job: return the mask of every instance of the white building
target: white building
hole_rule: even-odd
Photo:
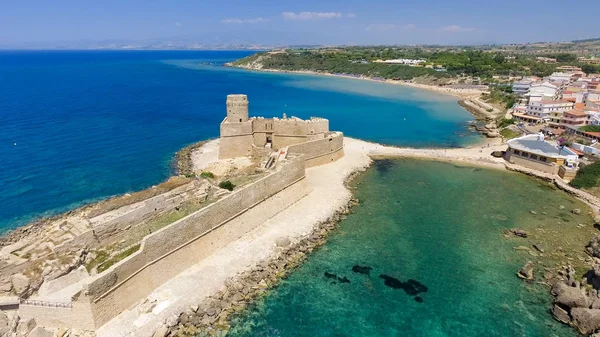
[[[525,96],[529,97],[529,101],[552,100],[557,98],[559,92],[559,88],[558,86],[547,81],[540,83],[533,83],[530,87],[528,92]]]
[[[571,81],[572,74],[559,72],[556,72],[554,73],[548,77],[549,80],[554,82],[556,81],[561,82],[565,82],[567,83]]]
[[[563,113],[572,109],[573,109],[574,105],[572,102],[565,101],[545,100],[540,101],[530,101],[526,111],[527,115],[543,119],[545,121],[549,121],[552,113]]]
[[[425,61],[427,60],[422,59],[393,59],[389,60],[379,60],[373,61],[378,63],[395,64],[416,65],[427,62]]]
[[[563,91],[562,98],[565,100],[570,99],[574,99],[576,104],[577,103],[584,103],[587,97],[587,93],[582,91],[578,92],[567,91]]]
[[[518,94],[516,95],[522,96],[529,92],[531,85],[535,82],[532,80],[523,79],[523,80],[516,82],[513,83],[512,88],[513,93]]]

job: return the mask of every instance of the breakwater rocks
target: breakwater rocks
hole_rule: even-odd
[[[276,243],[279,252],[270,258],[257,264],[254,268],[240,274],[236,278],[228,280],[220,291],[202,303],[191,307],[181,314],[169,317],[159,329],[157,329],[153,337],[210,335],[211,336],[225,336],[230,327],[230,318],[232,314],[242,310],[253,301],[266,293],[268,289],[273,287],[292,270],[299,266],[313,250],[325,243],[329,232],[335,228],[339,221],[349,213],[351,207],[358,204],[358,199],[352,198],[347,205],[328,219],[316,225],[311,233],[293,242],[286,238],[279,239]],[[331,278],[335,277],[336,281],[345,282],[345,279],[332,274]]]
[[[581,282],[576,279],[574,270],[569,266],[561,273],[563,279],[555,283],[552,289],[552,294],[556,296],[551,311],[554,318],[563,323],[571,325],[575,328],[582,334],[587,335],[600,336],[600,263],[596,263],[593,268],[584,275]]]
[[[187,176],[191,176],[194,174],[193,169],[193,162],[191,157],[193,152],[197,149],[201,147],[209,141],[207,140],[196,143],[192,144],[180,150],[176,153],[175,160],[176,160],[175,165],[175,170],[177,174]]]

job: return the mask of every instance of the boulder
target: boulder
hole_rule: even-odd
[[[568,324],[570,321],[570,317],[568,312],[557,304],[556,303],[553,307],[552,312],[553,317],[557,320],[563,323]]]
[[[286,247],[290,246],[291,242],[289,238],[285,237],[281,237],[283,238],[278,238],[276,241],[276,246],[279,247]]]
[[[177,325],[178,321],[178,316],[176,314],[172,314],[174,315],[169,316],[166,321],[166,326],[169,327],[173,327]]]
[[[600,235],[596,235],[598,236],[593,237],[590,242],[586,248],[589,254],[593,256],[594,257],[600,258]]]
[[[600,328],[600,309],[574,308],[570,311],[572,319],[571,323],[578,329],[581,334],[587,335],[592,333]]]
[[[12,287],[18,295],[21,295],[25,293],[29,289],[30,283],[30,279],[26,276],[21,273],[17,273],[12,275],[11,278]]]
[[[166,326],[162,325],[156,330],[152,336],[153,337],[166,337],[168,333],[168,329]]]
[[[533,272],[534,268],[534,265],[532,261],[528,261],[517,273],[517,276],[522,279],[531,280],[533,280],[534,276]]]
[[[528,233],[525,231],[521,229],[517,228],[514,228],[510,230],[514,235],[519,237],[526,238],[528,237]]]
[[[0,328],[7,327],[10,321],[8,317],[4,312],[0,311]]]
[[[577,215],[581,214],[581,210],[576,208],[577,209],[574,209],[571,211],[572,213]]]
[[[17,327],[16,332],[17,332],[17,336],[26,336],[36,327],[36,323],[34,319],[29,319],[25,321],[21,321]]]
[[[53,337],[54,335],[53,333],[39,326],[37,327],[36,327],[29,333],[28,337]]]
[[[587,298],[583,292],[579,288],[569,287],[565,287],[560,294],[556,297],[555,302],[564,306],[568,308],[579,308],[588,307],[588,302]]]

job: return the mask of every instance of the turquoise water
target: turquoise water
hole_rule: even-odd
[[[531,215],[528,210],[544,211],[548,220],[563,217],[562,221],[568,223],[584,223],[590,219],[559,211],[558,205],[584,208],[582,204],[560,192],[551,192],[547,185],[527,177],[512,173],[455,166],[445,163],[403,160],[377,162],[375,166],[357,179],[356,196],[361,202],[330,236],[328,242],[310,256],[306,263],[293,272],[277,287],[234,320],[231,336],[492,336],[562,337],[578,335],[572,329],[554,321],[548,312],[550,301],[547,288],[525,283],[516,277],[516,272],[531,256],[513,250],[513,246],[522,245],[524,241],[502,238],[502,230],[519,226],[533,233],[541,218]],[[427,291],[410,295],[403,290],[386,286],[381,274],[405,283],[412,279],[425,286]],[[371,267],[370,275],[353,272],[354,265]],[[349,279],[349,284],[326,277],[325,272]],[[545,247],[550,254],[557,247]]]
[[[454,98],[396,86],[338,78],[257,73],[221,67],[222,63],[244,57],[252,52],[212,51],[0,51],[0,206],[0,231],[24,224],[37,216],[54,214],[106,197],[147,188],[164,180],[172,173],[171,161],[176,151],[190,143],[218,136],[218,126],[225,114],[225,96],[231,93],[245,93],[249,95],[252,115],[280,116],[284,113],[304,118],[318,116],[329,118],[332,129],[344,131],[348,135],[374,141],[397,145],[453,147],[467,145],[480,138],[466,130],[466,122],[473,118],[457,105]]]

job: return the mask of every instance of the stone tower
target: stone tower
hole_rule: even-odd
[[[247,95],[239,94],[233,94],[227,96],[226,107],[227,105],[227,122],[233,123],[240,122],[246,122],[249,120],[248,103]]]

